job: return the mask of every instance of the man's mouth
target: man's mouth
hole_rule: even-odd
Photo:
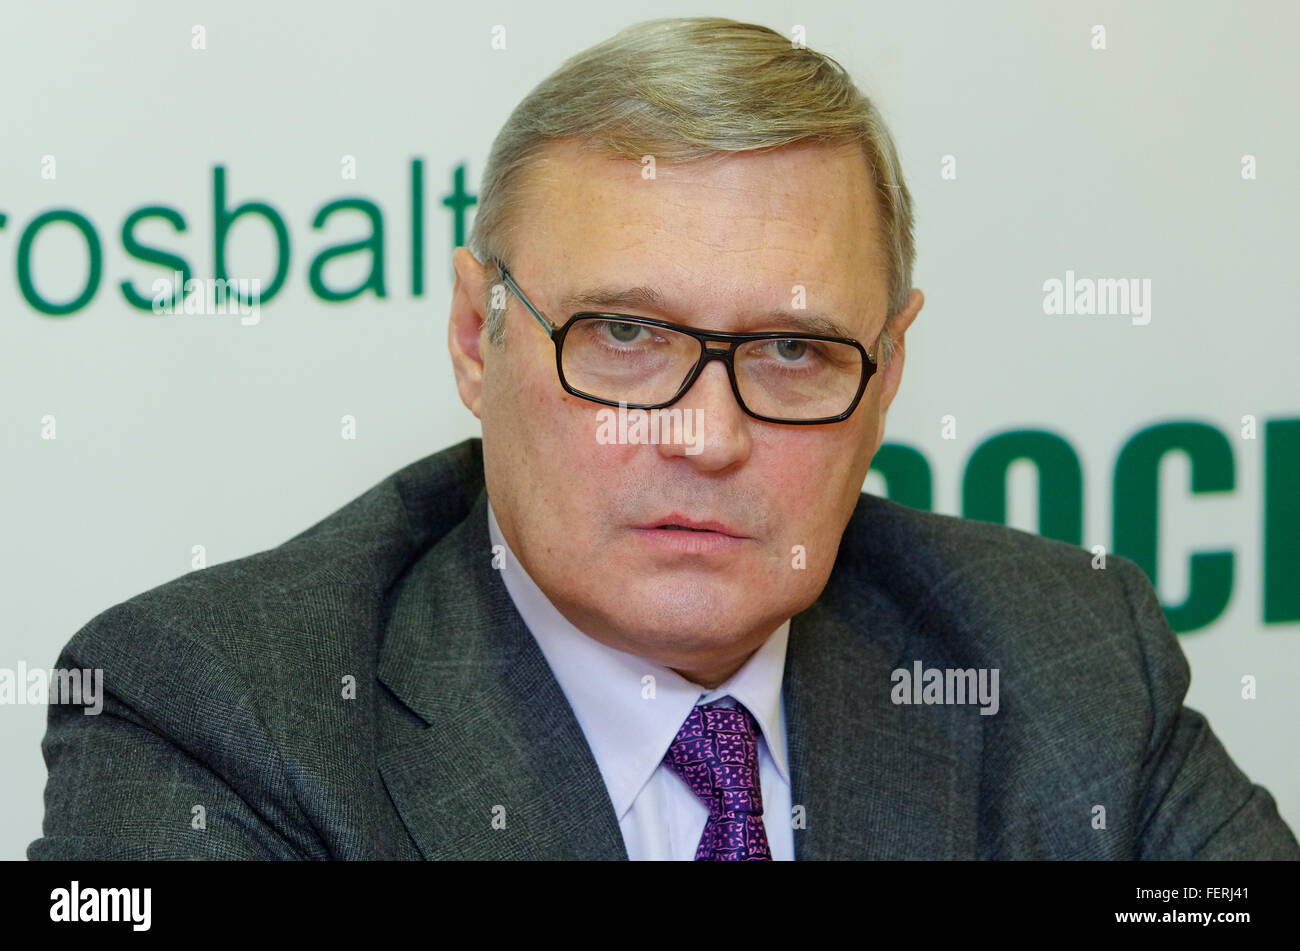
[[[727,524],[717,521],[692,518],[676,511],[632,527],[639,544],[647,546],[657,559],[679,560],[683,558],[691,559],[693,564],[698,559],[728,558],[743,551],[752,539]]]
[[[743,533],[727,524],[714,520],[703,520],[687,517],[678,513],[672,513],[660,519],[652,520],[635,527],[641,530],[673,531],[706,535],[715,535],[739,539],[748,538]]]

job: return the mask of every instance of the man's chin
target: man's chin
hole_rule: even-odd
[[[657,632],[649,635],[637,630],[637,647],[627,646],[626,652],[674,670],[693,680],[689,671],[715,670],[723,666],[734,666],[737,659],[741,662],[761,646],[765,639],[749,642],[742,635],[715,631]]]
[[[700,657],[720,651],[725,653],[733,646],[752,640],[754,649],[790,615],[784,615],[769,624],[764,615],[755,613],[755,588],[739,591],[727,585],[696,583],[675,588],[669,584],[661,584],[650,591],[629,591],[615,603],[605,605],[605,625],[626,645],[620,649],[641,656],[664,658],[671,656],[681,663],[698,662]]]

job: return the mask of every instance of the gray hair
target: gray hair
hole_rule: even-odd
[[[570,58],[520,101],[495,139],[486,164],[468,246],[480,261],[510,260],[526,169],[550,141],[575,136],[589,149],[639,161],[650,154],[659,162],[690,162],[726,153],[775,148],[796,143],[858,144],[863,150],[882,210],[877,235],[890,258],[888,313],[891,317],[906,306],[910,296],[914,249],[912,204],[893,140],[877,109],[833,58],[799,45],[767,27],[721,18],[674,18],[641,22]],[[504,334],[504,307],[495,307],[489,286],[486,323],[491,341],[499,346]],[[879,366],[888,365],[895,345],[887,324],[879,339]]]

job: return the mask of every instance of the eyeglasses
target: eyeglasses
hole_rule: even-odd
[[[844,421],[855,411],[877,362],[856,339],[823,335],[779,332],[739,333],[708,331],[639,316],[585,312],[574,313],[561,327],[548,319],[528,300],[499,259],[492,258],[505,284],[533,315],[555,345],[557,370],[562,387],[569,393],[600,404],[645,410],[666,408],[684,396],[711,360],[723,361],[737,402],[749,416],[767,422],[807,425]],[[730,344],[725,350],[707,345],[712,340]]]

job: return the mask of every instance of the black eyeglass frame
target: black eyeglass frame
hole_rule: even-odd
[[[493,262],[506,285],[531,313],[555,345],[557,374],[563,389],[573,395],[599,404],[646,410],[667,408],[680,399],[690,390],[710,360],[721,360],[725,365],[732,390],[738,404],[746,414],[761,421],[789,425],[821,425],[843,421],[851,416],[858,406],[869,380],[877,368],[875,357],[856,339],[826,335],[775,331],[771,332],[739,333],[703,330],[652,318],[629,315],[594,312],[573,313],[563,325],[557,325],[536,308],[518,286],[501,260],[493,257]],[[650,404],[631,404],[599,398],[574,388],[566,379],[562,365],[563,340],[578,319],[609,319],[667,329],[692,337],[700,343],[701,355],[675,395],[668,401]],[[863,359],[861,377],[856,393],[848,408],[837,416],[805,420],[768,417],[754,412],[746,404],[740,392],[734,369],[734,353],[743,342],[772,339],[825,341],[851,345],[859,351]],[[708,347],[708,341],[728,342],[734,345],[725,350]]]

